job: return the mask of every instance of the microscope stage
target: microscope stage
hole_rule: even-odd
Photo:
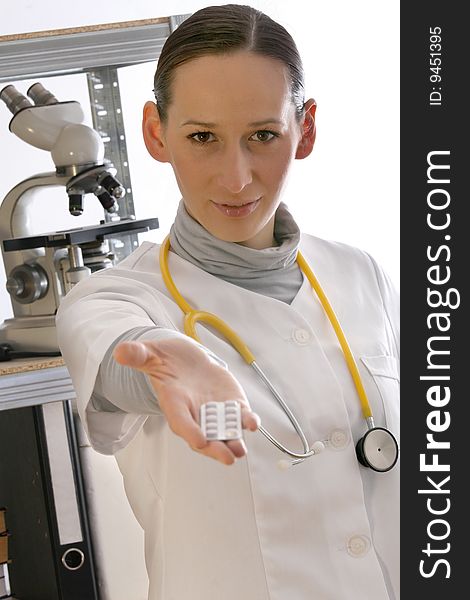
[[[5,251],[16,251],[44,247],[62,247],[72,245],[78,245],[98,240],[102,242],[105,237],[111,237],[116,234],[135,233],[145,232],[154,229],[158,229],[159,225],[158,218],[140,219],[139,220],[129,219],[113,222],[105,223],[95,226],[91,226],[24,237],[8,239],[3,241],[3,246]]]

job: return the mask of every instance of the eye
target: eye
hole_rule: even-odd
[[[208,131],[201,131],[190,134],[188,138],[196,144],[202,145],[207,143],[213,141],[212,137],[214,137],[212,133]]]
[[[272,131],[266,130],[261,130],[256,132],[251,136],[250,135],[250,140],[260,142],[268,142],[280,135]]]

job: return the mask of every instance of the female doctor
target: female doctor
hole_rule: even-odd
[[[302,234],[283,200],[283,187],[293,160],[309,157],[315,140],[315,101],[304,99],[302,65],[294,41],[282,26],[249,6],[227,5],[200,10],[171,33],[162,50],[154,80],[156,103],[145,103],[142,129],[147,150],[157,161],[171,164],[183,199],[163,249],[146,242],[116,267],[95,273],[68,293],[57,315],[59,343],[74,383],[81,418],[94,449],[117,458],[133,512],[144,530],[150,600],[399,600],[399,482],[396,439],[398,432],[398,303],[388,277],[371,257],[359,249]],[[244,437],[210,441],[201,428],[200,405],[233,401],[240,406]],[[211,313],[233,330],[245,346],[234,346],[218,320],[185,327],[197,310]],[[305,202],[321,203],[306,193]]]

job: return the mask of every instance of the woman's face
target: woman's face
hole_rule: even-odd
[[[226,55],[205,56],[190,61],[175,69],[167,121],[163,125],[159,120],[155,105],[148,102],[144,110],[144,137],[150,153],[158,160],[171,163],[187,210],[192,217],[217,238],[227,241],[237,242],[253,248],[265,248],[273,245],[274,214],[281,200],[281,193],[293,158],[302,158],[310,153],[314,139],[314,101],[307,103],[307,118],[301,124],[296,118],[290,90],[287,68],[279,61],[248,52],[239,52]]]

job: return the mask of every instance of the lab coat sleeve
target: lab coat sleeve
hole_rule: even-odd
[[[151,310],[158,303],[158,299],[147,286],[138,281],[133,281],[111,275],[97,273],[76,285],[61,302],[56,319],[58,343],[72,380],[77,398],[77,409],[89,441],[94,449],[104,454],[113,454],[128,444],[142,427],[148,415],[131,412],[105,412],[94,409],[91,400],[100,364],[105,354],[114,341],[127,331],[136,328],[161,326],[165,328],[176,329],[165,315],[165,311]],[[158,323],[149,316],[157,312],[160,317]]]
[[[375,259],[368,255],[371,261],[375,271],[378,285],[382,299],[386,323],[390,339],[391,350],[396,359],[398,364],[400,359],[400,307],[399,294],[396,288],[390,278],[380,265],[376,261]]]
[[[125,333],[136,328],[159,328],[170,330],[173,337],[190,338],[179,332],[169,317],[154,289],[140,281],[113,274],[98,272],[78,284],[65,296],[59,308],[56,319],[58,343],[72,380],[77,398],[77,410],[92,448],[103,454],[113,454],[127,445],[135,436],[148,418],[149,410],[139,412],[134,405],[128,410],[109,411],[97,410],[93,405],[92,398],[100,365],[110,347]]]

